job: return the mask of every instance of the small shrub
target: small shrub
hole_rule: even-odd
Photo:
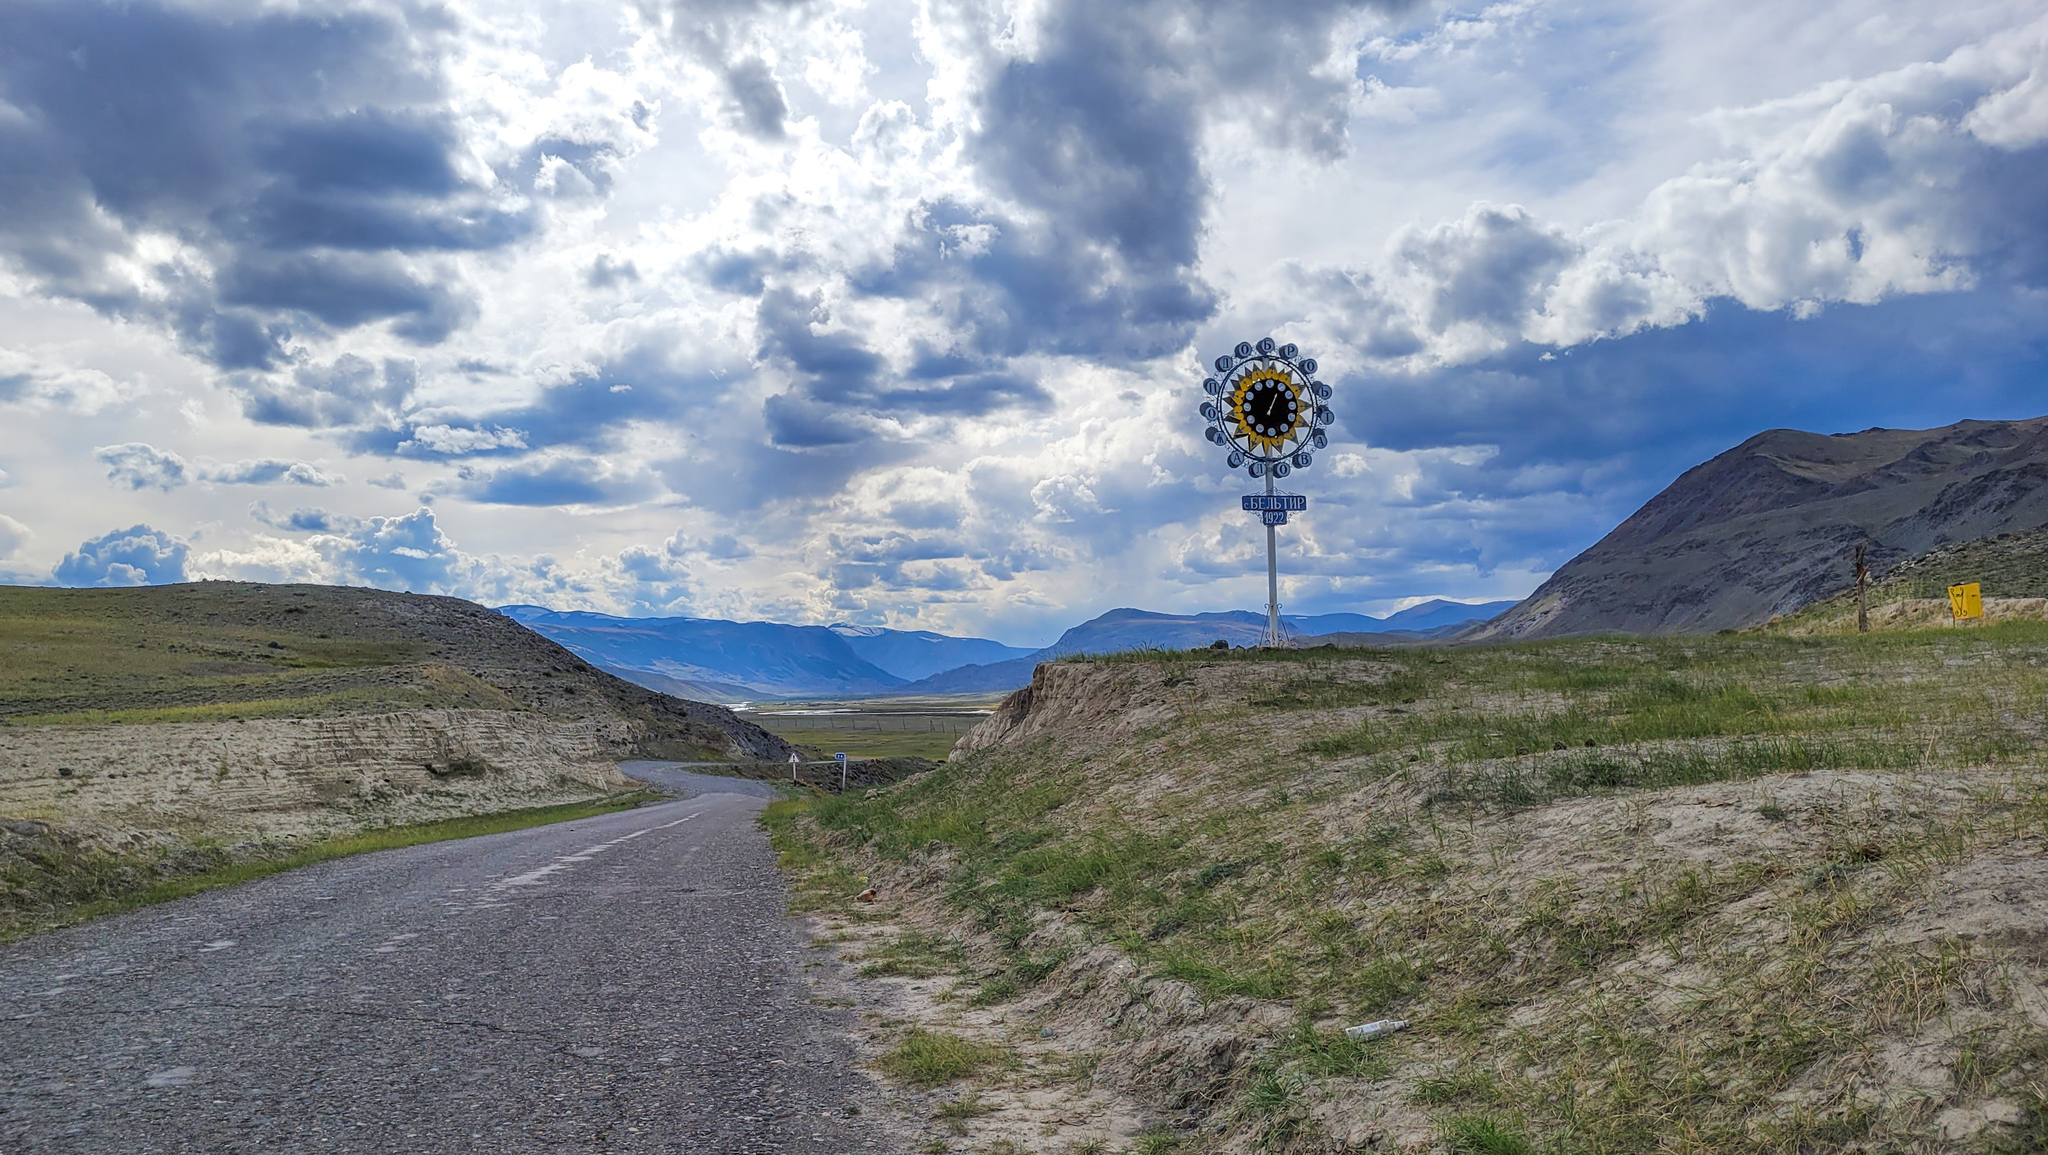
[[[445,765],[437,766],[429,763],[427,768],[435,777],[448,778],[484,777],[494,768],[489,762],[479,757],[465,755],[450,759]]]

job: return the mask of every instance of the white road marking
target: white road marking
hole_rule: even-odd
[[[611,848],[651,832],[668,829],[695,819],[699,814],[694,813],[677,820],[657,826],[642,828],[605,842],[565,855],[559,856],[547,864],[520,874],[499,879],[487,885],[484,889],[492,893],[538,885],[554,874],[570,869],[573,864],[585,862]]]

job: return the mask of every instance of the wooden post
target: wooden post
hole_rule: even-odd
[[[1867,587],[1869,570],[1865,560],[1866,544],[1858,544],[1855,555],[1854,570],[1857,583],[1857,627],[1859,633],[1869,633],[1869,624],[1867,606]]]

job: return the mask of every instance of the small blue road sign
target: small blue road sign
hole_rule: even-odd
[[[1250,512],[1281,511],[1302,512],[1306,510],[1307,502],[1305,495],[1291,494],[1254,494],[1242,496],[1242,510]],[[1285,524],[1284,518],[1281,522],[1269,522],[1266,524]]]
[[[1284,510],[1267,510],[1261,512],[1262,524],[1266,526],[1278,526],[1288,524],[1288,512]]]

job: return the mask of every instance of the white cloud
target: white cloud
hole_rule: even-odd
[[[525,448],[527,444],[525,432],[516,429],[494,428],[460,428],[447,425],[427,425],[413,428],[410,439],[399,443],[400,450],[416,447],[448,455],[460,455],[502,448]]]
[[[21,522],[4,514],[0,514],[0,559],[12,557],[33,537],[31,530]]]
[[[270,458],[256,459],[220,464],[204,459],[192,463],[173,451],[159,449],[147,443],[135,442],[95,448],[94,457],[106,466],[108,479],[129,490],[156,489],[167,493],[194,480],[229,485],[259,485],[284,484],[326,488],[346,480],[339,475],[328,474],[311,463]]]
[[[107,477],[117,485],[133,490],[152,488],[167,492],[187,483],[190,471],[185,460],[176,453],[157,449],[146,443],[126,443],[95,448],[94,457],[107,466]]]

